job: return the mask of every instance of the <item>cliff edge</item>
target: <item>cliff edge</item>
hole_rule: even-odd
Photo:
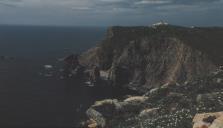
[[[123,86],[142,92],[146,92],[152,88],[161,86],[165,84],[179,83],[179,84],[193,80],[199,77],[205,76],[217,68],[217,66],[222,64],[221,60],[222,54],[220,48],[220,46],[223,41],[223,29],[219,28],[190,28],[167,25],[166,26],[146,27],[112,27],[108,29],[106,37],[102,42],[95,47],[82,54],[79,59],[81,64],[87,66],[98,66],[101,71],[105,74],[107,74],[108,79],[111,80],[114,86]]]

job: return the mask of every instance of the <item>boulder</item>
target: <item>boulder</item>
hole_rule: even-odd
[[[168,87],[160,87],[152,89],[149,91],[150,92],[144,94],[144,96],[148,96],[151,100],[157,100],[161,98],[166,97],[170,92]]]
[[[144,110],[144,106],[143,104],[148,98],[149,97],[141,96],[134,96],[136,97],[131,97],[126,99],[123,101],[119,101],[116,99],[108,99],[100,101],[98,101],[88,109],[86,113],[88,117],[88,118],[92,119],[96,121],[98,126],[103,128],[108,126],[107,125],[112,121],[113,122],[120,122],[121,117],[122,118],[124,119],[133,115],[138,115],[143,108]],[[154,108],[154,110],[153,113],[155,110]]]
[[[130,97],[124,100],[124,102],[133,102],[142,103],[146,101],[147,99],[148,101],[148,97],[146,96],[132,96],[134,97]]]
[[[196,114],[193,120],[194,125],[193,128],[223,128],[223,112],[218,112],[214,113],[210,113]]]
[[[107,100],[97,101],[96,101],[94,105],[93,105],[88,109],[86,113],[88,117],[89,118],[90,118],[96,121],[98,125],[99,126],[103,128],[106,126],[106,122],[112,117],[114,116],[116,111],[118,111],[118,100],[114,99],[115,100],[111,99],[105,99]]]
[[[142,110],[139,115],[139,117],[150,118],[158,114],[158,112],[159,108],[149,108]]]
[[[89,125],[92,126],[94,125],[94,127],[96,123],[96,126],[99,126],[103,128],[104,126],[105,128],[106,123],[106,119],[104,118],[102,114],[95,110],[91,108],[89,109],[88,109],[86,113],[88,117],[95,121],[95,122],[88,125],[89,128]]]
[[[98,128],[97,122],[95,120],[91,119],[88,120],[80,123],[81,124],[75,127],[82,128]]]

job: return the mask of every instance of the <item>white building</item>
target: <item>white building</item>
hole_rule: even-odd
[[[159,21],[161,22],[158,22],[152,25],[152,27],[165,26],[170,25],[168,23],[164,21]]]

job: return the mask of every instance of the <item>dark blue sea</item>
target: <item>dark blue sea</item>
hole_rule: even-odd
[[[60,128],[73,128],[80,120],[85,118],[85,110],[96,100],[120,96],[120,93],[116,91],[95,90],[80,83],[72,79],[59,79],[57,71],[60,69],[60,65],[64,64],[57,60],[73,53],[80,53],[94,46],[102,40],[105,36],[106,28],[100,27],[63,27],[29,26],[0,26],[0,127],[3,128]],[[44,65],[52,65],[53,67],[52,76],[45,76],[44,73],[45,72]]]

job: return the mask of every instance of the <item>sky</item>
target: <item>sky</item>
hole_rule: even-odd
[[[71,26],[111,26],[118,25],[129,26],[150,25],[153,23],[163,20],[171,24],[189,26],[223,26],[223,0],[0,0],[0,24],[42,25]]]

